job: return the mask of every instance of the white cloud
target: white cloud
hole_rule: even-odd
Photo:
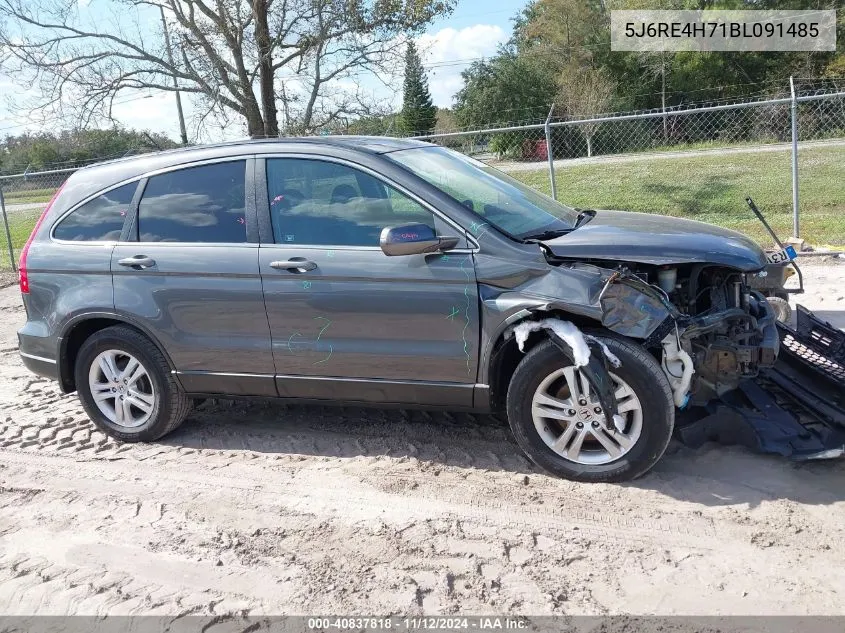
[[[178,125],[177,112],[174,92],[157,92],[148,97],[140,95],[130,97],[124,96],[116,98],[118,104],[113,107],[113,117],[126,126],[140,130],[165,131],[173,138],[178,138]]]
[[[150,97],[141,92],[133,94],[126,93],[113,108],[113,116],[122,125],[128,128],[163,133],[173,140],[178,141],[180,137],[176,100],[174,92],[151,91]],[[223,121],[213,114],[207,117],[201,130],[197,130],[197,118],[204,110],[195,100],[193,94],[182,92],[182,103],[189,139],[199,142],[212,142],[237,139],[245,137],[245,130],[240,118],[234,115],[231,121]]]
[[[480,57],[489,57],[495,54],[497,47],[507,39],[507,34],[500,26],[486,24],[478,24],[458,30],[448,27],[433,33],[425,33],[416,40],[423,62],[427,67],[430,89],[434,103],[441,107],[451,107],[454,94],[462,87],[461,71],[467,68],[471,62]]]

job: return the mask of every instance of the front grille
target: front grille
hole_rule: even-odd
[[[808,310],[799,304],[797,310],[797,325],[796,329],[799,339],[818,353],[839,365],[845,365],[845,333],[816,317]]]
[[[781,345],[797,356],[834,380],[845,384],[845,367],[827,358],[795,339],[791,333],[785,336],[781,341]]]
[[[782,352],[790,353],[824,376],[840,384],[845,386],[845,333],[822,321],[805,308],[799,304],[797,314],[797,326],[795,330],[778,323],[781,339]]]

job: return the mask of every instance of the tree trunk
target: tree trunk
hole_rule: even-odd
[[[592,132],[591,132],[586,135],[585,136],[587,145],[587,149],[588,157],[592,157],[592,142],[591,144],[592,136]]]
[[[322,82],[321,67],[321,57],[323,53],[323,42],[321,41],[318,45],[315,52],[314,71],[314,82],[304,111],[301,124],[302,126],[302,133],[306,134],[311,132],[312,121],[316,102]]]
[[[248,135],[252,138],[261,138],[265,136],[265,124],[257,103],[253,98],[249,98],[245,104],[245,117],[247,121]]]
[[[267,0],[254,0],[253,7],[255,19],[255,33],[256,43],[259,55],[259,85],[261,105],[263,112],[263,126],[261,134],[266,137],[277,137],[279,134],[277,112],[275,97],[272,46],[268,21],[268,13]]]

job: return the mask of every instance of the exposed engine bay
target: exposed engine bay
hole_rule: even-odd
[[[676,406],[701,405],[736,388],[743,379],[756,377],[761,369],[775,364],[779,345],[775,314],[761,294],[749,288],[742,272],[716,265],[689,264],[680,266],[655,266],[637,265],[618,268],[608,280],[600,298],[603,324],[616,333],[644,339],[644,345],[657,353],[674,392]]]

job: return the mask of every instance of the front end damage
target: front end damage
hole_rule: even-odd
[[[842,454],[845,443],[845,335],[799,308],[797,329],[777,323],[776,314],[763,295],[749,285],[746,270],[700,262],[676,265],[601,261],[569,261],[544,253],[553,270],[503,292],[488,287],[486,305],[501,312],[511,303],[527,305],[528,320],[537,323],[555,314],[566,320],[570,315],[587,331],[594,320],[612,332],[636,340],[659,360],[672,389],[677,409],[677,438],[693,448],[707,441],[743,445],[758,452],[770,452],[801,459],[832,457]],[[606,383],[606,360],[598,353],[599,361],[588,367],[593,384]],[[556,334],[549,335],[565,351],[573,346]],[[615,409],[611,402],[602,402],[609,419]]]
[[[626,270],[616,271],[609,277],[601,296],[602,324],[613,332],[641,340],[647,349],[660,349],[662,366],[673,390],[676,406],[681,409],[691,406],[703,405],[737,388],[743,380],[757,377],[761,369],[773,366],[777,359],[779,344],[775,314],[761,294],[748,288],[741,273],[720,268],[697,265],[690,267],[688,276],[678,281],[677,269],[672,269],[672,284],[651,285],[647,273],[635,274]],[[665,276],[666,267],[656,272]]]
[[[659,338],[663,347],[662,365],[675,393],[675,403],[681,411],[677,435],[688,446],[697,447],[707,441],[743,445],[758,452],[773,453],[800,459],[838,458],[845,450],[845,335],[799,306],[796,329],[778,322],[774,311],[762,295],[747,287],[741,275],[735,273],[704,289],[693,288],[694,296],[707,293],[716,298],[704,312],[694,313],[698,303],[689,302],[687,314],[679,311],[667,294],[637,278],[620,276],[616,285],[612,276],[602,299],[604,325],[619,333],[642,335],[648,348]],[[637,312],[645,317],[636,323]],[[659,326],[652,325],[663,316]]]
[[[695,415],[688,416],[678,428],[678,437],[688,446],[697,447],[708,441],[715,441],[725,444],[739,444],[758,452],[778,454],[801,460],[834,458],[845,454],[845,334],[819,319],[799,304],[796,328],[778,322],[780,349],[777,364],[762,371],[755,381],[743,381],[737,389],[708,404]]]

